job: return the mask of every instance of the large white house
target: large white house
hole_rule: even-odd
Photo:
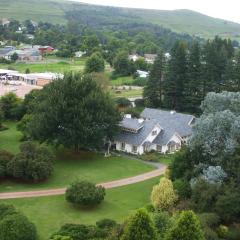
[[[115,138],[116,150],[134,154],[137,154],[141,155],[146,152],[153,150],[163,153],[170,153],[180,149],[183,144],[187,142],[192,132],[192,125],[195,121],[195,117],[191,115],[186,114],[178,113],[174,111],[168,111],[146,108],[141,114],[141,119],[131,118],[131,115],[126,115],[120,124],[121,131]]]

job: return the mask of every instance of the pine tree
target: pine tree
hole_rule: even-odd
[[[175,226],[173,226],[170,230],[167,235],[166,240],[203,240],[205,239],[200,224],[199,220],[193,211],[183,211],[180,215]]]
[[[199,108],[200,104],[203,99],[202,88],[202,73],[201,56],[201,52],[200,48],[199,43],[195,42],[190,49],[188,64],[187,84],[186,82],[185,85],[185,96],[186,94],[185,101],[185,110],[195,113],[200,111]]]
[[[129,217],[129,218],[125,227],[123,235],[121,239],[122,240],[155,240],[156,238],[156,233],[154,228],[153,223],[150,217],[146,211],[147,210],[141,209],[139,209],[136,213]]]
[[[240,52],[238,52],[236,56],[235,65],[234,73],[235,79],[234,83],[235,89],[235,91],[240,91]]]
[[[178,110],[183,110],[184,108],[185,98],[184,89],[184,85],[187,78],[187,58],[186,47],[184,43],[182,42],[177,41],[171,51],[171,58],[169,61],[167,75],[166,79],[164,82],[164,103],[165,107]]]
[[[165,64],[165,58],[163,54],[163,52],[160,52],[154,63],[150,73],[149,79],[145,88],[144,89],[144,97],[147,101],[148,105],[151,107],[162,107],[163,93],[163,89],[162,84],[163,86],[163,80]]]

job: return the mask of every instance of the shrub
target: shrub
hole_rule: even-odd
[[[96,222],[96,226],[100,228],[101,229],[110,229],[116,226],[117,225],[116,221],[115,221],[111,219],[104,219],[100,220]]]
[[[180,215],[177,221],[167,234],[166,240],[178,240],[176,239],[183,240],[190,240],[188,239],[195,240],[205,240],[204,235],[200,225],[200,223],[197,217],[193,211],[183,211]]]
[[[142,86],[142,87],[146,85],[147,83],[147,79],[145,78],[138,77],[135,79],[134,80],[132,84],[133,85],[138,86]]]
[[[222,239],[226,239],[228,232],[229,231],[227,226],[221,225],[220,225],[217,230],[218,236]]]
[[[88,206],[93,206],[99,204],[104,200],[105,194],[105,189],[101,186],[96,186],[92,183],[85,181],[81,181],[83,182],[76,182],[74,183],[67,189],[66,194],[66,199],[67,201],[77,205]]]
[[[53,171],[53,161],[54,157],[51,151],[47,147],[38,145],[37,143],[31,142],[25,142],[20,145],[20,151],[7,165],[7,171],[10,176],[21,179],[35,182],[47,179],[51,175]]]
[[[199,212],[204,212],[211,211],[213,208],[216,202],[218,197],[221,192],[221,189],[219,184],[211,184],[203,180],[198,180],[194,186],[193,185],[192,192],[191,201],[195,204],[196,208]]]
[[[240,192],[239,188],[235,188],[231,189],[227,189],[223,195],[219,196],[219,197],[216,203],[216,211],[222,219],[226,222],[231,222],[239,219],[240,213]]]
[[[124,113],[127,114],[132,114],[130,115],[134,118],[139,118],[140,116],[139,112],[134,108],[126,108],[128,109],[124,110]]]
[[[118,106],[119,107],[125,107],[123,108],[131,106],[131,102],[126,98],[122,97],[123,98],[118,98],[116,99],[116,103]]]
[[[138,107],[144,107],[145,106],[144,102],[145,103],[144,99],[136,99],[134,102],[137,108]]]
[[[159,212],[155,212],[153,216],[153,219],[156,230],[161,239],[165,237],[164,236],[167,231],[170,227],[171,226],[171,222],[170,215],[169,216],[168,212],[158,211]]]
[[[154,240],[156,239],[156,235],[153,223],[150,217],[147,212],[143,209],[139,209],[136,213],[129,217],[129,218],[124,229],[124,232],[122,237],[121,240]]]
[[[213,228],[217,227],[220,221],[220,220],[219,216],[215,213],[201,213],[203,214],[199,214],[199,218],[202,225],[205,226],[212,228]]]
[[[163,210],[167,210],[171,207],[173,206],[177,199],[177,195],[175,194],[171,180],[167,179],[163,177],[163,178],[160,179],[160,183],[159,184],[154,186],[151,195],[151,199],[152,203],[155,208],[156,209]]]
[[[15,211],[14,207],[6,205],[0,205],[0,213],[1,217],[0,224],[0,239],[3,240],[20,240],[18,239],[25,240],[36,240],[37,238],[37,234],[36,229],[33,223],[32,223],[24,216],[16,211]]]
[[[144,161],[157,162],[158,160],[158,155],[157,157],[156,153],[152,152],[151,152],[144,154],[142,157],[142,158]]]
[[[0,177],[5,177],[7,174],[7,164],[12,160],[13,156],[12,154],[4,150],[0,150]]]
[[[188,181],[187,181],[183,179],[178,179],[173,182],[173,184],[174,188],[179,196],[180,198],[185,199],[190,197],[191,195],[191,187]]]
[[[7,216],[10,215],[15,214],[17,213],[14,207],[15,206],[3,204],[0,204],[0,219],[2,219]]]
[[[51,236],[50,240],[73,240],[71,237],[67,236],[56,235],[52,237]]]
[[[74,240],[88,240],[104,238],[106,237],[106,233],[100,229],[99,229],[95,226],[89,226],[81,224],[66,224],[61,227],[61,228],[57,233],[52,236],[52,239],[57,236],[64,236],[69,237]]]

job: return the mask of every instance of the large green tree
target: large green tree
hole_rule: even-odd
[[[166,79],[164,81],[164,104],[167,108],[179,110],[183,110],[184,109],[185,97],[185,85],[187,77],[187,57],[186,46],[183,42],[177,41],[171,51],[171,57],[169,61]]]
[[[144,97],[146,100],[149,106],[154,107],[162,107],[163,95],[163,82],[165,63],[165,58],[163,52],[160,52],[157,57],[153,65],[151,70],[149,79],[144,89]]]
[[[85,73],[102,72],[104,71],[105,65],[104,60],[100,53],[95,53],[93,54],[92,54],[90,58],[88,58],[87,62],[86,60]]]
[[[37,99],[38,103],[33,113],[33,117],[29,125],[29,132],[32,137],[41,141],[46,141],[55,144],[62,144],[68,147],[75,147],[75,150],[79,150],[81,147],[86,148],[96,148],[100,147],[106,138],[111,139],[118,130],[118,124],[120,120],[120,115],[116,110],[113,101],[108,93],[104,92],[99,84],[94,80],[93,80],[91,75],[82,75],[79,73],[66,73],[64,78],[53,82],[46,86],[41,92]]]

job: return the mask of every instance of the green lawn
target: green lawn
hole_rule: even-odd
[[[69,185],[72,182],[78,179],[91,181],[95,183],[99,183],[123,178],[133,176],[153,170],[153,167],[143,163],[124,157],[113,156],[106,159],[102,154],[86,152],[82,152],[79,154],[73,154],[69,151],[61,149],[57,151],[57,158],[55,164],[53,175],[46,182],[36,183],[38,184],[17,183],[12,181],[6,180],[0,183],[0,192],[19,191],[25,191],[39,189],[44,189],[64,187]],[[18,151],[21,135],[16,129],[16,123],[7,123],[8,130],[0,132],[0,149],[4,149],[15,153]]]
[[[111,85],[116,86],[127,85],[131,84],[130,85],[132,84],[134,80],[132,76],[128,76],[124,77],[120,77],[114,80],[111,80]]]
[[[133,89],[129,90],[127,87],[126,90],[120,90],[120,93],[116,93],[115,89],[114,91],[113,89],[113,95],[115,98],[126,97],[124,98],[135,97],[141,97],[143,93],[143,90],[141,89]]]
[[[14,69],[20,72],[24,73],[28,67],[31,73],[38,72],[52,72],[63,73],[67,71],[83,71],[85,64],[86,59],[82,58],[81,60],[76,60],[72,61],[57,59],[55,59],[60,61],[58,62],[48,62],[43,60],[41,63],[22,63],[4,64],[0,64],[0,68],[6,69],[9,68]]]
[[[96,208],[89,210],[76,209],[65,201],[64,196],[58,196],[34,198],[18,199],[0,201],[0,203],[5,203],[12,204],[19,210],[25,214],[30,220],[36,224],[40,236],[40,240],[47,240],[50,234],[59,229],[61,225],[68,223],[72,223],[93,224],[97,221],[104,218],[109,218],[114,219],[120,222],[124,220],[132,211],[149,203],[150,193],[153,187],[159,180],[159,178],[155,178],[141,183],[108,190],[104,202]]]

